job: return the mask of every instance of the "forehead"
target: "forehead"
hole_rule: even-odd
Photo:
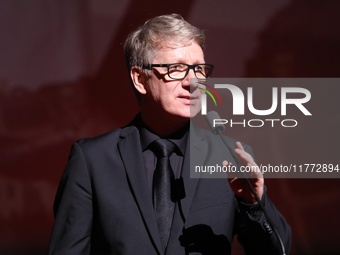
[[[158,62],[163,61],[162,63],[176,63],[181,62],[190,64],[195,63],[203,63],[204,61],[204,56],[203,51],[199,44],[194,41],[186,44],[179,45],[168,43],[159,48],[155,53],[153,61],[154,63]]]

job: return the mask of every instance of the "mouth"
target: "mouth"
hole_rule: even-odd
[[[194,102],[197,101],[199,99],[198,96],[189,95],[187,96],[179,96],[178,98],[182,101],[187,105],[191,105],[196,103]]]

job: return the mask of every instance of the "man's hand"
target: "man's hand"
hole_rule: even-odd
[[[246,179],[244,178],[229,176],[228,180],[230,184],[231,188],[237,197],[239,197],[242,201],[246,203],[253,204],[257,202],[249,187]],[[241,165],[248,166],[250,170],[258,167],[251,155],[245,151],[241,143],[240,142],[236,142],[235,154],[237,158]],[[264,192],[264,181],[262,173],[258,171],[251,172],[245,173],[253,187],[259,198],[261,199]],[[226,166],[230,165],[231,163],[227,161],[223,161],[223,165]]]

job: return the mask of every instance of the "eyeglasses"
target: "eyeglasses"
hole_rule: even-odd
[[[207,78],[211,77],[213,71],[214,65],[208,64],[199,64],[191,65],[180,63],[175,63],[173,64],[148,64],[142,65],[142,68],[150,70],[154,67],[166,67],[169,78],[176,80],[184,79],[187,75],[188,74],[190,69],[194,69],[193,70],[197,79],[204,80]]]

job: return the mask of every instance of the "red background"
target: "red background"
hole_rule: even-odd
[[[205,30],[208,38],[206,56],[207,62],[215,64],[214,77],[340,77],[340,24],[339,16],[340,2],[335,0],[277,0],[210,1],[196,0],[184,1],[174,0],[161,3],[157,1],[61,0],[28,2],[13,0],[1,2],[0,7],[0,225],[0,254],[31,255],[45,254],[53,221],[52,209],[55,192],[72,143],[79,138],[92,136],[125,124],[138,112],[137,105],[129,83],[122,52],[122,45],[128,33],[147,19],[156,15],[175,12],[181,14],[190,22]],[[293,233],[292,254],[339,254],[338,231],[340,227],[339,212],[340,181],[336,179],[272,179],[266,181],[270,196],[291,225]],[[259,140],[270,146],[270,155],[279,161],[292,154],[295,146],[305,152],[312,148],[339,157],[338,110],[328,111],[324,108],[324,115],[329,115],[329,122],[319,127],[317,134],[307,128],[291,134],[282,133],[274,136],[267,132],[260,135],[235,133],[238,138],[252,144],[259,162],[267,156],[267,149]],[[313,144],[312,134],[322,138],[323,144]],[[233,254],[242,254],[240,247],[236,245],[233,250]],[[339,90],[328,96],[334,100]],[[334,109],[340,109],[335,100]]]

